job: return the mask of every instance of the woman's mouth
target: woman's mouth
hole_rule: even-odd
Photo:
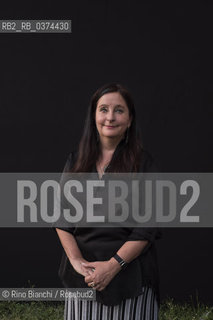
[[[111,126],[105,125],[105,127],[109,129],[113,129],[117,127],[118,126]]]

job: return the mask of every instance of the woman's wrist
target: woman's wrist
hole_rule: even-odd
[[[129,264],[124,260],[116,253],[113,257],[118,263],[120,266],[123,271],[127,266]]]
[[[110,265],[110,266],[114,272],[119,273],[117,272],[121,271],[121,267],[119,263],[112,257],[109,261],[108,259],[108,261]]]

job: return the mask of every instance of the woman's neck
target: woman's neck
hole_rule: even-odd
[[[120,139],[105,139],[101,141],[100,142],[100,157],[99,162],[100,160],[102,161],[107,160],[105,161],[110,161],[111,158],[116,148],[120,141]]]
[[[96,164],[96,166],[100,179],[104,174],[106,169],[109,164],[110,163],[116,148],[119,143],[120,143],[121,139],[120,139],[116,141],[113,139],[104,139],[104,141],[100,141],[100,155],[98,160]]]

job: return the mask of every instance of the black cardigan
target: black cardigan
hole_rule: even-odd
[[[57,227],[73,234],[84,258],[89,261],[100,261],[109,260],[127,240],[149,240],[148,244],[141,254],[137,258],[130,262],[125,270],[121,270],[112,280],[106,288],[102,291],[96,291],[96,300],[107,305],[114,305],[118,304],[124,299],[139,296],[142,292],[142,286],[146,285],[152,287],[157,294],[158,302],[159,300],[159,292],[158,285],[159,281],[157,259],[154,241],[160,237],[160,231],[156,228],[129,228],[125,227],[113,228],[108,227],[104,228],[91,228]],[[59,276],[63,284],[67,288],[88,288],[84,280],[84,277],[76,272],[70,263],[66,254],[63,250],[62,258],[59,270]],[[141,168],[140,172],[155,172],[156,169],[150,156],[147,152],[143,151]],[[64,169],[65,173],[70,171],[76,159],[76,153],[70,153]],[[120,152],[118,146],[115,152]],[[97,172],[95,166],[93,172]]]

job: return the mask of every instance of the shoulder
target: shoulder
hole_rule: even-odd
[[[145,172],[158,172],[158,170],[155,160],[154,160],[152,155],[146,150],[143,149],[142,151],[141,162],[140,171]]]

